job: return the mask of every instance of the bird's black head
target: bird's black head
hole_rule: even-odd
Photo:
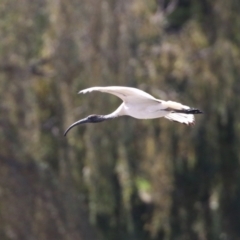
[[[80,124],[91,123],[96,123],[101,122],[108,119],[109,118],[104,117],[106,116],[100,115],[91,115],[87,117],[76,122],[69,126],[67,130],[65,131],[64,136],[66,136],[66,135],[70,129],[71,129],[76,126]]]
[[[87,122],[91,123],[95,123],[104,121],[105,120],[103,116],[101,115],[90,115],[86,118]]]

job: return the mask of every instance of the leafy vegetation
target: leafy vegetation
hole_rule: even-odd
[[[0,110],[0,236],[1,240],[18,239],[104,239],[115,240],[130,239],[145,240],[240,239],[240,169],[239,163],[240,150],[239,99],[240,55],[240,2],[233,0],[225,1],[217,0],[173,1],[135,0],[93,0],[25,1],[1,0],[0,5]],[[203,116],[197,116],[195,127],[185,126],[162,119],[140,120],[124,117],[108,122],[81,126],[71,131],[66,139],[62,134],[69,124],[92,113],[107,114],[114,110],[121,101],[112,95],[94,93],[85,96],[77,95],[78,90],[97,85],[118,85],[138,87],[159,98],[179,101],[205,111]]]

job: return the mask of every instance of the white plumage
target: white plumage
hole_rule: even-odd
[[[79,124],[88,123],[94,123],[126,115],[139,119],[150,119],[164,117],[170,120],[182,123],[189,125],[194,123],[195,119],[193,114],[203,113],[199,110],[176,102],[170,101],[166,101],[160,100],[155,98],[149,94],[141,90],[134,88],[130,87],[112,86],[107,87],[94,87],[88,88],[79,92],[84,94],[88,92],[97,91],[109,93],[114,95],[120,98],[123,102],[113,113],[106,115],[91,115],[72,124],[66,131],[64,135],[66,135],[69,130],[75,126]]]

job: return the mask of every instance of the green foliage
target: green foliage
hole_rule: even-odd
[[[239,96],[240,56],[239,14],[240,6],[237,1],[183,0],[177,1],[115,0],[25,1],[2,0],[0,4],[0,107],[1,111],[0,122],[0,239],[9,239],[139,239],[185,240],[190,239],[239,239],[240,193],[239,149],[240,137],[239,112],[240,100]],[[185,126],[162,119],[140,120],[124,117],[107,122],[80,126],[72,130],[67,138],[63,138],[64,129],[74,121],[93,113],[108,114],[120,104],[120,100],[113,96],[96,93],[82,96],[77,94],[78,90],[97,85],[118,85],[138,87],[164,100],[175,100],[202,109],[205,115],[196,117],[196,125],[192,127]]]

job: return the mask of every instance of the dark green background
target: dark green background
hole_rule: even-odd
[[[240,240],[240,170],[239,166],[240,138],[240,3],[236,0],[99,0],[25,0],[21,1],[0,0],[0,240],[93,240],[98,239],[119,240]],[[93,86],[108,86],[112,85],[133,86],[146,91],[160,99],[178,101],[204,111],[204,115],[197,115],[194,128],[163,119],[141,120],[125,117],[102,123],[85,125],[74,128],[65,139],[63,132],[72,122],[92,114],[109,114],[122,102],[117,98],[108,94],[96,93],[77,95],[79,90]]]

